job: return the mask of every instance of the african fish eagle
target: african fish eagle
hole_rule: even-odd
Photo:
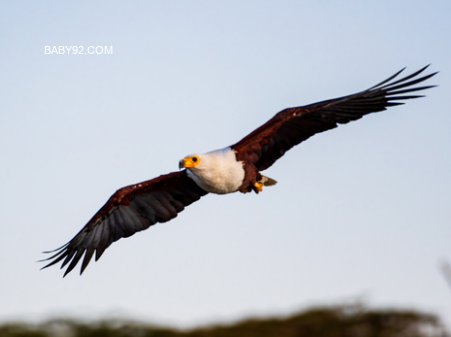
[[[284,109],[264,124],[235,144],[226,148],[202,154],[193,154],[182,159],[179,163],[180,170],[146,181],[118,189],[72,240],[58,249],[45,253],[55,253],[44,261],[52,260],[43,269],[62,261],[61,269],[69,264],[63,276],[69,274],[84,255],[80,275],[84,271],[95,252],[97,261],[106,249],[114,242],[122,238],[128,237],[157,223],[166,222],[174,218],[187,206],[209,193],[223,194],[237,192],[261,192],[264,186],[274,185],[276,181],[259,173],[268,168],[287,151],[315,134],[334,128],[339,124],[344,124],[358,119],[367,114],[382,111],[388,107],[403,104],[399,101],[423,96],[410,94],[415,91],[429,89],[434,85],[412,87],[428,79],[437,73],[420,76],[427,66],[399,80],[394,80],[404,69],[398,72],[384,81],[362,92],[303,106]]]

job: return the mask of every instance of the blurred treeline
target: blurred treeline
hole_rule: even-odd
[[[310,309],[284,318],[252,319],[245,320],[235,324],[206,327],[187,330],[160,327],[133,322],[117,320],[109,320],[92,323],[85,323],[68,320],[53,320],[41,324],[13,323],[0,325],[0,337],[117,337],[230,337],[294,337],[301,336],[330,337],[440,337],[449,336],[436,316],[419,312],[395,310],[370,310],[357,306],[338,307]]]

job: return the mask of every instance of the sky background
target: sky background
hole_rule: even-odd
[[[451,1],[229,1],[95,1],[36,1],[4,2],[0,5],[0,184],[0,322],[15,320],[39,320],[63,316],[82,318],[123,317],[185,327],[232,320],[248,316],[284,314],[317,305],[331,305],[361,301],[375,308],[410,308],[438,314],[451,326],[451,291],[441,272],[440,264],[451,259],[451,114],[449,106],[451,79]],[[233,144],[286,107],[303,105],[360,91],[378,83],[407,65],[408,74],[432,62],[429,72],[440,71],[428,84],[439,84],[422,98],[316,136],[290,151],[265,173],[280,182],[258,194],[210,195],[189,207],[175,219],[114,243],[97,263],[92,262],[80,278],[79,267],[65,278],[57,266],[41,271],[43,251],[57,248],[71,239],[118,188],[177,170],[179,159],[194,152],[206,152]],[[45,54],[45,46],[112,47],[113,54]]]

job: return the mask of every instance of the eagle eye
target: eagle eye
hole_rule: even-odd
[[[193,162],[197,162],[198,158],[197,157],[193,157],[192,160]]]

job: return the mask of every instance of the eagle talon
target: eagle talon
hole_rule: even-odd
[[[255,182],[253,186],[254,186],[254,189],[255,193],[259,194],[257,193],[262,192],[264,184],[265,183]]]

